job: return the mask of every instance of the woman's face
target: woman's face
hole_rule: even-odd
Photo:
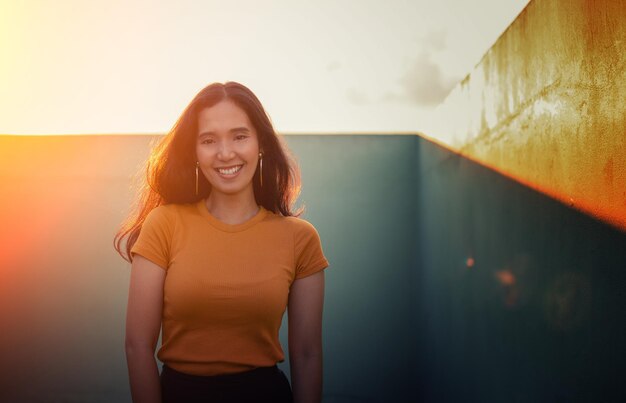
[[[252,181],[258,162],[259,146],[257,134],[246,113],[230,100],[224,100],[213,106],[203,109],[198,116],[198,136],[196,146],[197,161],[203,174],[212,186],[212,193],[216,192],[229,195],[240,195],[254,197]]]

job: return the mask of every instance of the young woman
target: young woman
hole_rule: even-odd
[[[172,129],[153,151],[148,163],[147,183],[140,195],[136,212],[129,217],[115,237],[115,247],[121,255],[132,263],[126,326],[126,352],[133,402],[320,402],[322,387],[322,317],[324,290],[324,270],[328,265],[315,227],[290,210],[299,190],[299,174],[257,97],[240,83],[211,84],[196,95]],[[278,337],[282,317],[287,307],[291,384],[276,365],[284,356]],[[156,357],[164,363],[160,374],[154,355],[161,326],[162,342]]]

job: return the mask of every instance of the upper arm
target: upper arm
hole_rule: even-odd
[[[320,237],[314,226],[305,220],[296,219],[297,225],[294,234],[295,277],[296,280],[307,277],[329,266],[328,260],[325,257],[322,248]]]
[[[321,353],[322,347],[322,322],[324,291],[324,270],[320,270],[314,274],[303,278],[297,279],[292,283],[289,294],[288,305],[288,338],[290,355],[305,354],[303,355]]]
[[[166,273],[165,269],[140,255],[136,254],[132,262],[126,322],[126,348],[149,348],[154,351],[157,343],[161,324],[163,300],[163,289]]]

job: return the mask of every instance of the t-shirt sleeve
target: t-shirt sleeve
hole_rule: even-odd
[[[151,211],[147,216],[143,224],[139,235],[131,250],[132,255],[138,254],[151,261],[166,270],[167,270],[170,261],[171,243],[174,227],[174,222],[171,216],[171,211],[164,206],[159,206]]]
[[[295,279],[302,278],[311,275],[328,267],[329,263],[323,253],[320,237],[317,231],[312,224],[304,220],[300,220],[300,224],[295,234],[295,250],[296,270]]]

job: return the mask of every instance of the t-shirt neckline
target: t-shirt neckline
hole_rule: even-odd
[[[206,199],[201,199],[197,204],[198,209],[202,215],[208,220],[211,225],[220,230],[227,232],[239,232],[250,228],[256,224],[264,219],[267,214],[267,210],[263,206],[259,205],[259,210],[256,215],[244,222],[239,224],[229,224],[219,220],[209,212],[207,208],[205,203]]]

